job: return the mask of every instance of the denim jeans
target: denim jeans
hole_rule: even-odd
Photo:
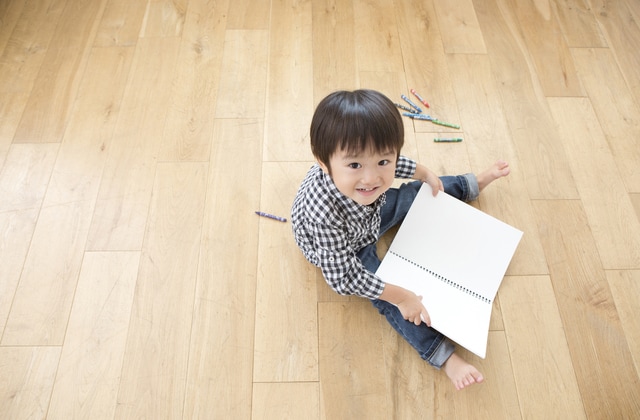
[[[398,308],[390,303],[380,299],[371,301],[381,314],[385,316],[390,325],[419,353],[420,357],[439,370],[455,350],[454,344],[442,334],[423,323],[417,325],[404,319]],[[402,222],[421,186],[422,181],[415,181],[401,185],[399,188],[391,188],[386,193],[386,203],[381,209],[381,225],[378,238],[382,236],[388,229]],[[441,177],[444,187],[444,191],[456,198],[468,202],[477,199],[479,193],[479,189],[475,175],[471,174]],[[375,272],[380,264],[375,243],[358,251],[357,256],[369,271]]]

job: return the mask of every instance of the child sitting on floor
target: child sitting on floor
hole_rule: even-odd
[[[332,93],[320,102],[313,116],[310,130],[311,148],[317,162],[308,172],[293,203],[292,222],[295,239],[307,260],[320,268],[329,286],[339,294],[361,296],[369,299],[395,330],[405,338],[430,365],[444,370],[458,390],[484,379],[478,370],[455,353],[454,343],[430,327],[429,315],[419,296],[401,287],[385,283],[374,274],[380,263],[376,250],[376,242],[390,228],[403,220],[423,182],[429,183],[436,195],[440,190],[467,202],[476,199],[483,188],[493,181],[510,173],[507,162],[499,161],[477,176],[470,174],[439,177],[426,167],[400,155],[404,140],[403,121],[393,102],[379,92],[368,90],[358,90],[353,92],[341,91]],[[415,179],[397,188],[390,188],[395,178]]]

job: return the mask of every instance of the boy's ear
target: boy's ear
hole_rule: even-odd
[[[317,160],[318,163],[321,168],[325,174],[330,175],[330,171],[328,166],[326,164],[319,160]]]

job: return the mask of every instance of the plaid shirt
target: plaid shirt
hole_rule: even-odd
[[[310,169],[301,185],[293,204],[291,221],[295,240],[308,261],[321,268],[324,278],[332,289],[343,295],[356,295],[376,300],[383,291],[385,282],[364,267],[356,255],[359,250],[378,240],[381,219],[380,210],[385,201],[384,193],[372,205],[366,206],[360,205],[340,192],[330,177],[316,164]],[[412,178],[416,169],[416,162],[400,155],[396,165],[395,178]]]

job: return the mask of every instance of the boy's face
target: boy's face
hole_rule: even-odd
[[[394,150],[385,153],[373,152],[362,152],[354,155],[342,150],[333,154],[329,161],[329,167],[321,162],[319,163],[324,172],[330,175],[339,191],[359,204],[366,205],[372,204],[378,197],[390,188],[395,178],[397,154]]]

